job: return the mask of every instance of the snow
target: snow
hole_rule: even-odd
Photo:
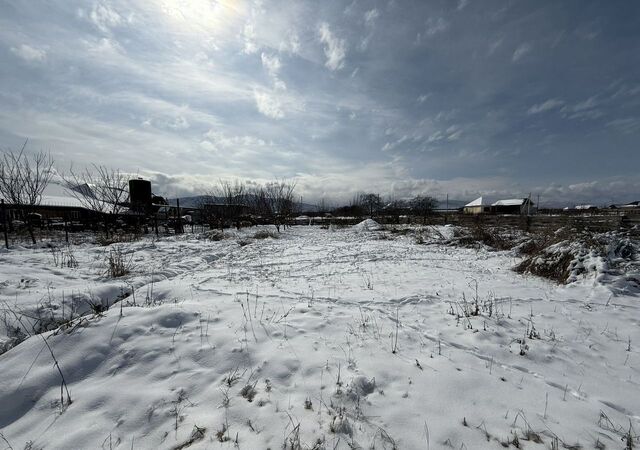
[[[353,226],[354,230],[362,232],[363,231],[379,231],[383,230],[383,228],[379,223],[372,219],[366,219],[361,222]]]
[[[492,206],[519,206],[523,205],[526,200],[527,199],[506,199],[502,200],[499,200],[492,204]]]
[[[46,206],[60,206],[82,208],[86,207],[76,198],[68,193],[70,192],[63,186],[64,182],[55,180],[46,186],[41,199],[41,205]]]
[[[483,206],[487,204],[489,204],[484,202],[483,197],[480,197],[465,205],[465,207],[470,207]]]
[[[43,195],[41,201],[40,206],[60,206],[80,208],[86,207],[77,199],[73,197],[67,196],[59,196]]]
[[[77,318],[58,329],[29,337],[0,356],[0,432],[12,448],[181,448],[298,448],[385,448],[435,448],[498,449],[517,434],[522,449],[550,449],[555,437],[563,444],[593,448],[598,441],[608,448],[622,448],[627,430],[640,431],[639,346],[638,297],[617,292],[590,276],[578,276],[569,285],[559,285],[536,277],[519,275],[510,269],[521,260],[513,253],[447,246],[454,227],[435,227],[429,245],[417,245],[412,234],[361,233],[372,224],[366,221],[356,227],[331,230],[310,226],[288,228],[276,239],[251,239],[256,229],[228,232],[218,241],[194,234],[118,244],[134,263],[131,274],[118,280],[105,277],[104,257],[110,248],[87,243],[72,246],[78,267],[53,267],[51,251],[43,247],[14,249],[0,254],[0,319],[0,334],[5,343],[15,321],[11,311],[62,319],[73,307],[79,315],[91,300],[108,305],[125,298],[106,312]],[[60,377],[43,339],[47,340],[65,377],[73,403],[60,402]],[[604,273],[599,261],[586,254],[582,263]]]

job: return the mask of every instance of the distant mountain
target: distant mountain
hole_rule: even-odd
[[[203,201],[207,196],[202,196],[179,197],[180,207],[189,208],[196,208],[203,203]],[[177,206],[177,198],[167,199],[169,205],[173,206]],[[220,201],[220,199],[216,199],[216,203]]]

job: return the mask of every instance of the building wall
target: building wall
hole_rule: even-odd
[[[464,213],[467,214],[476,214],[489,213],[491,208],[487,206],[473,206],[469,207],[464,207]]]
[[[80,220],[85,219],[93,214],[89,211],[82,208],[73,207],[55,206],[42,205],[27,209],[27,213],[33,213],[40,214],[43,219],[55,219]],[[11,206],[7,208],[7,220],[23,220],[22,214],[20,209]]]

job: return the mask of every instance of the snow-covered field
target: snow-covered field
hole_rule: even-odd
[[[191,235],[119,244],[133,264],[132,274],[116,279],[105,277],[105,256],[110,248],[87,244],[72,247],[77,267],[55,267],[50,249],[17,249],[0,254],[0,348],[11,348],[0,356],[0,448],[170,448],[312,449],[388,448],[409,449],[574,448],[624,448],[640,431],[640,314],[638,297],[615,294],[590,276],[562,286],[510,270],[521,260],[513,254],[442,245],[453,229],[442,227],[420,246],[413,236],[360,228],[327,230],[316,227],[290,227],[277,239],[252,239],[255,229],[232,232],[218,242]],[[68,322],[58,329],[23,339],[19,318],[24,328]],[[68,319],[110,305],[121,298],[125,299],[104,313]],[[69,404],[53,354],[68,385]],[[59,266],[69,257],[57,255]]]

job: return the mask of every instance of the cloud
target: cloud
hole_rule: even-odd
[[[583,111],[588,109],[592,109],[593,107],[597,106],[598,102],[597,100],[597,96],[593,96],[577,104],[573,107],[571,109],[572,111],[577,112]]]
[[[281,91],[286,91],[286,84],[279,77],[280,70],[282,66],[279,58],[275,55],[270,55],[263,52],[261,55],[262,64],[265,69],[273,81],[274,89]]]
[[[606,126],[611,127],[625,134],[634,134],[640,132],[640,117],[628,117],[626,118],[617,119],[607,122]]]
[[[540,104],[536,104],[529,108],[528,114],[536,114],[555,109],[562,107],[565,103],[561,100],[555,99],[549,99],[544,102]]]
[[[432,36],[438,33],[444,32],[449,28],[449,24],[446,20],[441,17],[435,19],[430,17],[427,21],[425,30],[427,35]]]
[[[425,24],[424,31],[418,33],[416,37],[415,44],[419,45],[427,39],[444,32],[448,29],[450,25],[448,21],[441,17],[435,18],[431,17],[427,19]]]
[[[96,161],[134,172],[140,170],[180,176],[180,187],[197,189],[203,179],[225,175],[251,178],[300,177],[301,193],[307,197],[330,193],[339,196],[354,189],[442,189],[461,193],[490,189],[510,194],[546,189],[552,182],[564,186],[552,192],[564,199],[600,192],[572,186],[617,175],[631,177],[636,169],[640,110],[640,87],[633,75],[640,70],[636,55],[639,32],[620,34],[618,30],[634,30],[634,18],[615,8],[584,9],[572,4],[556,7],[517,2],[497,13],[488,7],[479,15],[479,2],[416,2],[410,11],[396,4],[353,1],[348,14],[341,0],[300,0],[273,7],[263,0],[231,1],[190,0],[132,1],[116,0],[58,1],[53,9],[46,0],[28,0],[0,8],[0,141],[14,148],[28,137],[35,147],[50,149],[57,159],[85,164]],[[594,41],[579,38],[573,29],[594,21],[601,32]],[[605,183],[602,192],[620,193],[619,185]],[[465,180],[460,189],[447,180]],[[420,45],[410,45],[418,31]],[[220,134],[205,136],[212,128]]]
[[[274,119],[280,119],[284,118],[284,112],[281,103],[274,94],[263,90],[255,89],[254,92],[254,98],[258,111],[265,116]]]
[[[184,130],[189,129],[190,125],[187,119],[181,116],[179,116],[170,121],[169,121],[167,125],[172,129],[175,130]]]
[[[255,153],[270,145],[263,139],[252,136],[246,135],[230,136],[219,130],[211,129],[203,135],[203,140],[199,143],[202,147],[222,154],[226,154],[228,158],[236,158],[240,155],[247,156],[245,155]]]
[[[554,183],[536,188],[544,201],[540,202],[555,205],[572,205],[584,203],[594,203],[598,205],[607,206],[613,203],[622,203],[639,199],[633,197],[633,192],[640,192],[640,177],[632,177],[619,176],[609,178],[571,183],[566,184]]]
[[[181,131],[189,129],[191,125],[187,119],[183,115],[179,115],[175,117],[150,118],[144,121],[142,125],[148,126],[152,126],[158,128],[177,131]]]
[[[595,20],[588,23],[582,24],[577,27],[574,32],[579,37],[584,40],[591,41],[599,37],[602,33],[602,28],[600,20]]]
[[[281,64],[280,60],[277,56],[273,55],[269,55],[263,52],[261,55],[262,66],[266,69],[270,76],[277,77],[281,68]]]
[[[247,22],[243,29],[243,33],[244,43],[243,52],[246,54],[252,54],[257,52],[259,47],[256,42],[256,37],[255,26],[253,22]]]
[[[279,52],[287,52],[291,54],[296,55],[300,53],[302,48],[300,40],[298,34],[294,31],[290,31],[287,38],[279,43]]]
[[[346,40],[335,37],[330,28],[328,23],[322,22],[319,28],[320,40],[324,45],[324,51],[326,58],[325,66],[331,70],[334,71],[338,70],[344,67],[344,61],[346,57]]]
[[[470,0],[458,0],[458,4],[456,9],[459,11],[461,11],[468,5],[469,1]]]
[[[368,26],[372,27],[374,26],[376,21],[379,17],[380,15],[377,9],[374,8],[366,12],[364,16],[365,24]]]
[[[580,119],[584,120],[587,119],[594,120],[604,116],[605,114],[601,109],[597,108],[602,102],[598,99],[598,95],[594,95],[581,102],[578,103],[573,106],[567,106],[562,109],[564,116],[570,119]]]
[[[453,125],[448,128],[447,127],[446,133],[448,134],[447,139],[449,141],[454,141],[459,140],[463,132],[458,125]]]
[[[512,61],[515,62],[519,61],[521,59],[526,55],[531,52],[533,48],[532,44],[528,43],[523,43],[517,47],[512,56]]]
[[[489,46],[488,50],[488,54],[491,55],[501,46],[503,42],[503,38],[500,38],[490,43]]]
[[[121,15],[109,5],[104,3],[95,3],[89,15],[90,20],[97,28],[106,33],[110,31],[113,28],[121,25],[124,21]]]
[[[366,51],[373,37],[376,22],[380,15],[380,14],[376,8],[367,11],[364,15],[364,24],[368,31],[364,37],[360,41],[357,48],[361,51]]]
[[[46,51],[26,44],[22,44],[17,47],[11,47],[11,52],[22,59],[28,62],[40,62],[44,60],[46,56]]]

